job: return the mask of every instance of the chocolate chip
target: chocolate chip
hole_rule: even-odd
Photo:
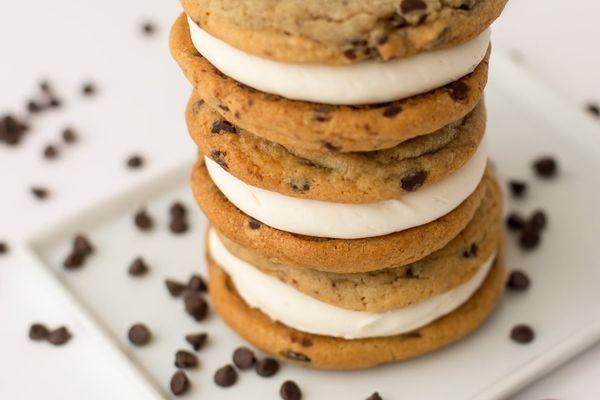
[[[67,269],[72,270],[77,269],[82,266],[83,266],[85,258],[85,256],[83,255],[78,253],[72,252],[66,258],[63,263],[63,266]]]
[[[205,281],[201,276],[194,274],[189,279],[187,288],[192,291],[201,292],[206,292],[208,288]]]
[[[280,395],[283,400],[300,400],[302,396],[301,390],[295,382],[288,380],[283,383],[280,388]]]
[[[187,212],[187,210],[185,206],[180,202],[174,202],[171,206],[169,212],[170,210],[170,214],[173,218],[182,217],[186,216]]]
[[[392,118],[399,114],[402,110],[402,108],[395,104],[393,104],[385,108],[383,112],[383,116],[387,118]]]
[[[45,340],[47,339],[49,335],[49,331],[45,325],[39,323],[35,323],[30,326],[29,333],[29,337],[31,340],[38,341]]]
[[[46,94],[48,94],[52,92],[52,88],[50,82],[46,80],[39,82],[39,86],[40,90]]]
[[[278,372],[279,368],[279,363],[274,359],[268,357],[263,359],[256,362],[255,366],[255,370],[257,374],[263,377],[270,377],[274,375]]]
[[[238,133],[238,129],[232,124],[228,121],[224,120],[218,120],[214,122],[211,129],[211,132],[215,134],[227,133],[236,134]]]
[[[85,235],[81,234],[77,234],[73,241],[73,251],[76,253],[86,256],[90,255],[95,251],[89,239]]]
[[[527,225],[521,232],[519,239],[519,244],[522,249],[526,250],[530,250],[536,248],[540,244],[541,238],[539,230],[538,230],[533,227]]]
[[[290,187],[296,192],[305,192],[309,190],[310,190],[310,183],[306,180],[302,181],[293,181],[289,183]]]
[[[97,90],[94,84],[90,82],[87,82],[83,84],[82,89],[82,94],[84,94],[86,96],[91,96],[95,94],[96,94]]]
[[[335,110],[335,107],[330,105],[317,105],[313,110],[314,116],[313,114],[313,119],[318,122],[325,122],[330,120],[332,112]]]
[[[201,332],[203,333],[189,334],[185,336],[186,341],[190,344],[195,351],[198,351],[203,348],[206,342],[208,337],[207,333]]]
[[[154,24],[150,22],[146,22],[142,24],[142,31],[145,35],[149,36],[153,35],[156,31],[156,28]]]
[[[531,217],[527,223],[527,225],[531,227],[531,228],[539,231],[544,229],[547,225],[547,217],[544,211],[542,210],[536,210]]]
[[[62,133],[62,138],[65,143],[71,144],[76,142],[78,138],[76,133],[75,132],[72,128],[65,128]]]
[[[596,103],[589,103],[586,105],[586,109],[592,116],[596,117],[600,117],[600,105]]]
[[[423,184],[426,178],[427,174],[422,170],[418,170],[410,173],[401,179],[401,187],[405,190],[411,192],[416,190],[420,188]]]
[[[234,365],[242,370],[250,369],[255,364],[256,360],[254,353],[249,349],[245,347],[238,347],[234,352],[232,357]]]
[[[47,145],[44,149],[43,154],[46,159],[56,159],[58,155],[58,151],[56,147],[52,145]]]
[[[226,365],[215,372],[214,377],[214,381],[218,386],[225,387],[229,387],[236,383],[237,379],[237,373],[234,368],[230,365]]]
[[[523,229],[525,227],[526,223],[525,219],[520,215],[520,214],[512,212],[514,213],[509,214],[506,220],[506,226],[507,226],[509,230],[515,231],[519,231]]]
[[[476,243],[472,243],[469,247],[468,249],[463,252],[463,257],[468,258],[476,257],[478,252],[478,247]]]
[[[129,275],[134,276],[142,276],[148,273],[149,269],[146,263],[143,258],[139,257],[133,261],[129,267],[128,271]]]
[[[230,110],[228,106],[223,104],[219,104],[218,107],[219,108],[225,112],[229,112]]]
[[[43,107],[37,102],[35,100],[31,100],[27,102],[27,110],[32,114],[38,113],[38,112],[42,111]]]
[[[535,172],[539,177],[546,178],[551,178],[556,176],[558,167],[555,159],[549,156],[545,156],[537,159],[533,163],[533,167]]]
[[[215,150],[216,151],[212,151],[210,156],[212,160],[216,162],[222,168],[227,171],[228,170],[228,166],[225,160],[226,152]]]
[[[523,344],[529,343],[534,340],[535,335],[533,329],[527,325],[523,324],[516,325],[511,331],[510,338],[514,341]]]
[[[334,145],[333,143],[326,141],[324,141],[323,144],[326,149],[333,152],[337,152],[341,151],[342,147],[337,145]]]
[[[144,159],[139,155],[131,155],[127,160],[126,165],[131,169],[136,169],[141,168],[144,164]]]
[[[374,393],[365,400],[383,400],[383,398],[378,394],[380,393],[376,392]]]
[[[454,81],[446,86],[449,92],[450,96],[453,100],[460,101],[467,99],[469,91],[469,87],[462,81]]]
[[[8,253],[9,249],[8,245],[4,242],[0,242],[0,255],[2,255]]]
[[[24,136],[29,130],[29,126],[23,121],[13,115],[4,115],[0,120],[0,141],[12,146],[19,144]]]
[[[135,214],[134,218],[134,222],[137,227],[142,231],[147,231],[152,230],[153,226],[154,226],[154,222],[152,218],[147,212],[145,209],[141,209]]]
[[[130,327],[128,334],[128,338],[131,343],[137,346],[143,346],[149,343],[152,337],[151,331],[149,329],[145,324],[137,323]]]
[[[530,285],[530,280],[528,276],[524,272],[519,270],[516,270],[511,272],[507,281],[507,288],[514,291],[523,291],[527,289]]]
[[[427,8],[427,4],[422,0],[402,0],[400,4],[400,9],[403,14],[406,14],[412,12],[412,11],[423,10]]]
[[[194,368],[198,366],[198,358],[193,353],[183,350],[178,350],[175,355],[175,367],[187,369],[190,368]]]
[[[343,52],[343,53],[345,57],[351,60],[355,60],[357,58],[356,53],[354,49],[348,49]]]
[[[165,284],[170,294],[174,297],[178,297],[182,295],[186,289],[186,285],[183,284],[179,282],[170,279],[166,279],[168,280],[165,280]]]
[[[309,357],[304,354],[298,352],[290,351],[292,350],[288,350],[281,353],[283,357],[296,361],[303,362],[309,362],[311,361]]]
[[[70,340],[72,336],[66,327],[61,327],[49,332],[49,333],[47,338],[48,342],[54,345],[58,346],[62,345],[66,343]]]
[[[512,180],[510,181],[509,182],[509,186],[511,193],[514,198],[521,198],[526,194],[527,190],[527,186],[526,182],[518,180]]]
[[[208,305],[201,293],[195,292],[187,292],[184,297],[185,311],[191,316],[198,322],[203,320],[206,318],[208,311]]]
[[[59,108],[61,107],[63,103],[62,102],[59,98],[55,97],[52,97],[49,102],[48,105],[50,108]]]
[[[37,186],[30,188],[31,192],[36,198],[40,200],[44,200],[48,198],[49,194],[49,191],[45,188]]]
[[[261,227],[262,223],[259,221],[251,217],[249,219],[249,225],[250,229],[255,230],[259,229]]]
[[[201,100],[196,101],[193,106],[193,113],[196,114],[202,109],[205,103],[205,101],[201,99]]]
[[[170,231],[175,234],[182,234],[188,231],[189,227],[186,221],[183,217],[176,217],[178,218],[173,218],[170,223],[169,226]]]
[[[184,394],[189,390],[190,383],[188,378],[184,371],[177,371],[172,377],[170,381],[170,388],[172,393],[177,396]]]

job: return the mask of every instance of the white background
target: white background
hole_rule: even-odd
[[[48,77],[67,104],[61,110],[50,112],[32,122],[33,129],[20,147],[10,149],[0,144],[0,239],[14,244],[40,227],[59,220],[98,198],[121,190],[146,175],[191,155],[194,148],[186,133],[182,115],[189,88],[168,53],[167,40],[169,25],[181,9],[176,1],[153,0],[101,1],[79,0],[38,0],[5,2],[0,8],[0,111],[20,111],[27,99],[37,92],[36,83]],[[124,394],[118,389],[128,383],[113,371],[101,370],[95,365],[89,341],[84,334],[62,349],[32,345],[26,337],[29,324],[36,319],[55,324],[76,324],[53,299],[53,294],[39,290],[27,269],[12,254],[0,258],[0,399],[12,399],[44,397],[49,399],[118,398]],[[581,105],[590,99],[600,101],[600,54],[597,50],[600,31],[596,19],[600,12],[600,3],[593,1],[568,2],[556,0],[513,0],[494,31],[494,45],[508,52],[566,97]],[[600,396],[600,345],[534,385],[516,398],[522,399],[549,398],[587,399]],[[61,147],[61,158],[50,163],[41,157],[43,145],[58,142],[61,127],[72,124],[81,134],[81,142],[69,148]],[[124,168],[125,158],[135,151],[147,156],[148,167],[135,173]],[[41,203],[32,199],[27,187],[37,184],[48,186],[53,193],[47,202]],[[99,96],[87,99],[78,94],[81,83],[89,79],[98,84]],[[142,36],[140,24],[147,19],[156,22],[159,32],[153,37]]]

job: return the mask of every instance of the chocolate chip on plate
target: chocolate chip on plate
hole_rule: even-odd
[[[235,366],[242,370],[250,369],[255,364],[256,360],[254,353],[249,349],[245,347],[238,347],[234,352],[232,358],[233,362]]]
[[[546,228],[548,219],[545,212],[542,210],[536,210],[532,215],[527,223],[527,225],[532,227],[534,229],[538,230],[542,230]]]
[[[91,96],[96,94],[97,90],[96,86],[91,82],[87,82],[82,85],[82,94],[85,96]]]
[[[274,359],[268,357],[258,361],[255,365],[255,370],[257,374],[263,377],[270,377],[274,375],[278,372],[279,368],[279,363]]]
[[[177,396],[184,394],[189,390],[190,383],[188,378],[184,371],[177,371],[172,377],[170,383],[170,388],[173,394]]]
[[[131,343],[137,346],[143,346],[149,343],[152,337],[152,334],[149,328],[145,325],[141,323],[136,323],[129,328],[128,334],[128,338]]]
[[[519,231],[525,227],[526,223],[525,219],[519,214],[514,212],[510,214],[509,214],[506,220],[506,224],[509,230],[515,231]]]
[[[66,343],[70,340],[72,336],[68,329],[63,326],[49,332],[47,339],[49,343],[58,346],[62,345]]]
[[[514,341],[518,343],[525,344],[532,342],[535,336],[533,329],[529,326],[524,324],[519,324],[512,328],[510,335],[510,338]]]
[[[541,236],[539,230],[528,225],[521,231],[519,239],[519,244],[522,249],[527,250],[535,249],[539,245],[541,240]]]
[[[154,225],[154,223],[153,219],[148,213],[146,209],[140,209],[134,216],[134,224],[142,231],[148,231],[152,229]]]
[[[144,160],[142,156],[138,155],[132,155],[127,159],[126,164],[128,168],[133,169],[137,169],[141,168],[144,164]]]
[[[78,137],[75,131],[71,128],[65,128],[62,132],[62,138],[64,142],[70,144],[75,143],[78,139]]]
[[[0,255],[2,255],[8,253],[9,249],[8,245],[4,242],[0,242]]]
[[[208,304],[204,298],[203,295],[198,292],[187,292],[184,297],[185,309],[188,314],[193,317],[196,321],[200,322],[206,318],[208,311]]]
[[[58,152],[57,148],[53,145],[48,145],[44,148],[43,155],[46,159],[55,159],[57,158],[59,153]]]
[[[43,110],[43,107],[38,102],[34,100],[31,100],[27,102],[27,109],[29,113],[33,114],[38,113]]]
[[[142,25],[142,31],[145,35],[149,36],[154,34],[156,31],[156,27],[153,23],[149,22],[144,22]]]
[[[299,400],[303,397],[300,389],[297,384],[293,381],[288,380],[283,383],[280,388],[280,395],[283,400]]]
[[[527,186],[526,182],[519,180],[512,180],[510,181],[509,182],[509,186],[511,193],[514,198],[520,198],[524,197],[527,191]]]
[[[50,82],[46,80],[44,80],[39,83],[39,87],[42,92],[48,94],[52,92],[52,88]]]
[[[38,186],[35,186],[30,188],[30,190],[34,197],[40,200],[44,200],[48,198],[49,194],[49,192],[46,188]]]
[[[513,291],[523,291],[527,289],[530,285],[530,280],[528,276],[522,271],[518,270],[515,270],[511,272],[507,281],[507,288]]]
[[[91,255],[95,251],[89,239],[85,235],[81,234],[77,234],[74,239],[73,244],[73,251],[77,253],[83,254],[85,256]]]
[[[586,104],[586,109],[592,116],[596,117],[600,117],[600,105],[597,103],[591,103],[593,102]]]
[[[188,231],[189,227],[185,219],[185,217],[174,217],[169,225],[169,227],[172,233],[177,234],[182,234]]]
[[[29,130],[29,126],[23,121],[17,117],[11,114],[0,117],[0,142],[3,142],[10,146],[14,146],[19,144],[24,136]]]
[[[537,159],[533,162],[533,167],[535,172],[539,177],[546,178],[551,178],[557,175],[558,167],[557,161],[553,157],[549,156],[545,156]]]
[[[187,288],[187,286],[181,283],[174,280],[168,279],[166,279],[165,282],[167,289],[171,295],[171,296],[175,297],[179,297],[180,296],[184,293]]]
[[[130,265],[128,271],[129,275],[137,277],[142,276],[148,273],[149,269],[145,261],[142,257],[137,257]]]
[[[214,375],[214,381],[218,386],[225,387],[229,387],[233,385],[237,380],[237,373],[234,368],[230,365],[225,365],[225,366],[217,370]]]
[[[180,217],[184,217],[187,213],[187,209],[183,203],[176,201],[171,206],[169,210],[171,217],[175,218]]]
[[[175,355],[175,366],[179,368],[194,368],[198,366],[198,360],[197,356],[190,352],[183,350],[178,350]]]
[[[383,400],[381,396],[380,396],[378,392],[376,392],[374,393],[365,400]]]
[[[58,97],[54,96],[55,97],[51,97],[48,103],[48,106],[51,108],[60,108],[63,104],[62,99],[61,101]]]
[[[208,288],[207,287],[206,283],[202,277],[196,274],[195,274],[190,277],[190,278],[188,282],[188,289],[192,291],[201,292],[206,292]]]
[[[202,333],[190,334],[189,334],[185,336],[185,340],[190,344],[195,351],[198,351],[203,348],[206,342],[208,337],[207,333],[201,332]]]
[[[29,333],[29,337],[31,340],[38,341],[45,340],[47,339],[49,335],[49,331],[46,326],[40,323],[35,323],[30,326]]]

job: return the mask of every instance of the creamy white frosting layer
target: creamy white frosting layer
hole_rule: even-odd
[[[188,17],[192,42],[200,54],[224,74],[255,89],[290,99],[338,105],[352,105],[382,103],[401,99],[427,92],[456,80],[472,72],[485,56],[490,43],[490,29],[485,31],[471,41],[451,48],[424,52],[408,58],[396,59],[385,62],[367,61],[350,65],[338,66],[294,64],[275,61],[245,53],[206,32]]]
[[[451,290],[404,308],[377,313],[343,309],[315,299],[299,291],[264,273],[230,253],[221,241],[215,231],[211,230],[209,234],[209,250],[212,258],[228,273],[241,297],[250,307],[258,309],[273,319],[302,332],[351,339],[391,336],[409,332],[426,325],[458,308],[468,300],[481,286],[493,264],[495,254],[487,260],[470,280]]]
[[[245,213],[267,225],[280,230],[309,236],[346,239],[353,239],[379,236],[401,231],[425,224],[440,218],[460,205],[477,187],[484,173],[487,161],[486,137],[468,162],[448,177],[429,186],[404,195],[398,199],[362,204],[337,203],[293,197],[270,191],[247,184],[226,171],[210,158],[205,157],[208,172],[214,183],[233,204]]]

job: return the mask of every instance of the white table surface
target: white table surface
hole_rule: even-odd
[[[0,9],[0,113],[21,109],[26,99],[37,91],[36,84],[43,78],[50,79],[67,103],[61,110],[48,113],[34,121],[34,127],[21,146],[12,149],[0,144],[0,240],[13,245],[43,226],[57,221],[99,198],[121,190],[147,175],[192,154],[194,147],[187,137],[182,115],[189,88],[176,65],[169,58],[167,46],[168,28],[180,9],[176,0],[79,1],[73,0],[31,0],[6,2]],[[55,293],[38,290],[27,265],[20,264],[14,252],[0,258],[0,399],[7,399],[108,399],[124,398],[125,377],[95,365],[87,335],[77,335],[70,345],[61,348],[33,345],[27,338],[28,326],[35,320],[75,327],[77,323],[55,301]],[[574,102],[600,101],[600,52],[589,50],[597,47],[600,30],[595,18],[600,12],[600,2],[582,0],[576,3],[554,0],[513,0],[495,29],[494,45],[522,59],[522,64]],[[598,345],[522,392],[516,399],[588,399],[600,396],[600,349]],[[40,157],[44,144],[59,142],[60,128],[72,124],[81,134],[81,141],[71,148],[64,149],[59,160],[49,162]],[[124,169],[124,159],[134,151],[147,155],[148,167],[135,172]],[[47,185],[53,192],[47,202],[34,201],[27,189],[34,184]],[[81,83],[89,79],[98,84],[99,96],[87,99],[78,94]],[[140,32],[141,23],[147,19],[156,22],[159,30],[154,37],[144,37]]]

